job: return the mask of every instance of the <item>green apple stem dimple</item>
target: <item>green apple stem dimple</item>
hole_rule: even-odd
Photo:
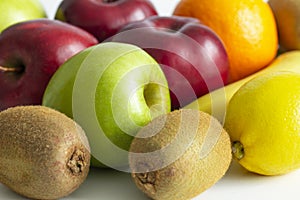
[[[15,73],[22,72],[23,71],[23,67],[8,67],[0,66],[0,73],[1,71],[4,72],[17,72]]]
[[[239,160],[243,158],[244,156],[244,148],[242,144],[243,143],[238,142],[240,141],[235,141],[234,143],[233,141],[232,148],[232,152],[235,158],[237,158]]]

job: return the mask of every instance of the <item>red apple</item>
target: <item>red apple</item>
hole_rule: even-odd
[[[55,18],[60,20],[65,21],[76,26],[80,27],[94,35],[100,42],[113,35],[122,27],[127,24],[131,22],[142,20],[150,16],[157,15],[157,12],[154,6],[150,0],[63,0],[58,9]]]
[[[122,42],[133,44],[142,48],[150,54],[161,66],[167,78],[171,94],[172,108],[173,110],[184,106],[201,96],[215,89],[226,85],[228,81],[229,63],[225,48],[221,40],[211,29],[206,26],[201,24],[198,20],[193,18],[173,16],[168,17],[154,16],[141,21],[130,23],[124,27],[116,35],[109,39],[109,41]]]
[[[95,37],[80,28],[58,21],[46,19],[41,19],[23,22],[13,25],[3,31],[0,36],[0,110],[19,105],[32,105],[41,104],[44,91],[51,77],[61,64],[78,52],[88,47],[98,43]]]

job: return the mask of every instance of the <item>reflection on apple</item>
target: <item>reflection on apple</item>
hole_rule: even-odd
[[[61,20],[82,28],[92,34],[101,42],[107,38],[115,34],[119,29],[125,25],[130,22],[142,20],[150,16],[157,15],[157,12],[154,6],[150,0],[84,0],[63,0],[58,9],[55,18]]]
[[[209,28],[201,24],[197,19],[184,17],[173,16],[167,17],[153,16],[144,20],[130,23],[121,29],[119,33],[108,39],[107,41],[121,42],[133,44],[142,48],[152,56],[161,66],[167,78],[171,94],[172,109],[177,109],[186,105],[201,96],[217,88],[224,86],[228,82],[229,64],[228,58],[223,44],[219,37]]]
[[[52,78],[45,92],[43,100],[43,105],[54,108],[66,114],[74,119],[81,125],[86,132],[90,142],[92,154],[94,158],[92,165],[97,166],[99,162],[105,165],[119,170],[123,170],[122,166],[127,166],[128,162],[128,150],[134,135],[136,134],[139,129],[147,124],[155,117],[170,111],[170,98],[169,91],[166,79],[162,70],[155,60],[144,51],[136,46],[128,44],[109,42],[107,43],[102,43],[87,49],[74,56],[61,66]]]
[[[99,42],[89,33],[74,26],[58,21],[46,19],[39,19],[18,23],[4,30],[0,36],[0,110],[19,105],[30,105],[41,104],[44,91],[51,77],[58,67],[69,58],[80,51]]]

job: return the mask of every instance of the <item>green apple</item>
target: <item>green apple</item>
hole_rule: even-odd
[[[59,68],[51,79],[45,92],[43,100],[43,105],[56,109],[66,114],[71,117],[81,125],[86,132],[90,142],[92,154],[95,160],[91,162],[93,166],[97,166],[95,159],[106,166],[120,170],[125,170],[128,165],[128,150],[133,138],[140,128],[148,124],[151,120],[159,115],[170,112],[170,96],[167,81],[163,72],[159,65],[152,57],[139,47],[128,44],[113,42],[107,42],[96,45],[84,50],[67,61]]]
[[[40,0],[21,0],[23,1],[17,0],[1,0],[0,3],[0,32],[1,32],[9,26],[18,22],[35,19],[40,18],[44,18],[46,17],[46,13],[42,5],[39,1]]]

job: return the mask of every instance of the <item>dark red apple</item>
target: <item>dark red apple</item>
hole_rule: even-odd
[[[122,42],[134,44],[142,48],[150,54],[161,66],[167,78],[171,94],[172,106],[173,110],[183,107],[197,98],[215,89],[226,85],[228,81],[229,67],[229,63],[226,50],[221,40],[211,29],[206,26],[201,24],[198,20],[193,18],[173,16],[168,17],[154,16],[141,21],[131,23],[122,28],[119,33],[109,39],[109,41]]]
[[[80,28],[58,21],[46,19],[41,19],[23,22],[13,25],[3,31],[0,36],[0,110],[19,105],[32,105],[41,104],[44,91],[50,79],[59,66],[72,56],[82,50],[98,43],[95,37]]]
[[[157,15],[157,12],[154,6],[150,0],[63,0],[58,9],[55,18],[69,23],[79,27],[91,33],[101,42],[107,38],[115,34],[122,27],[127,24],[131,22],[142,20],[150,16]]]

